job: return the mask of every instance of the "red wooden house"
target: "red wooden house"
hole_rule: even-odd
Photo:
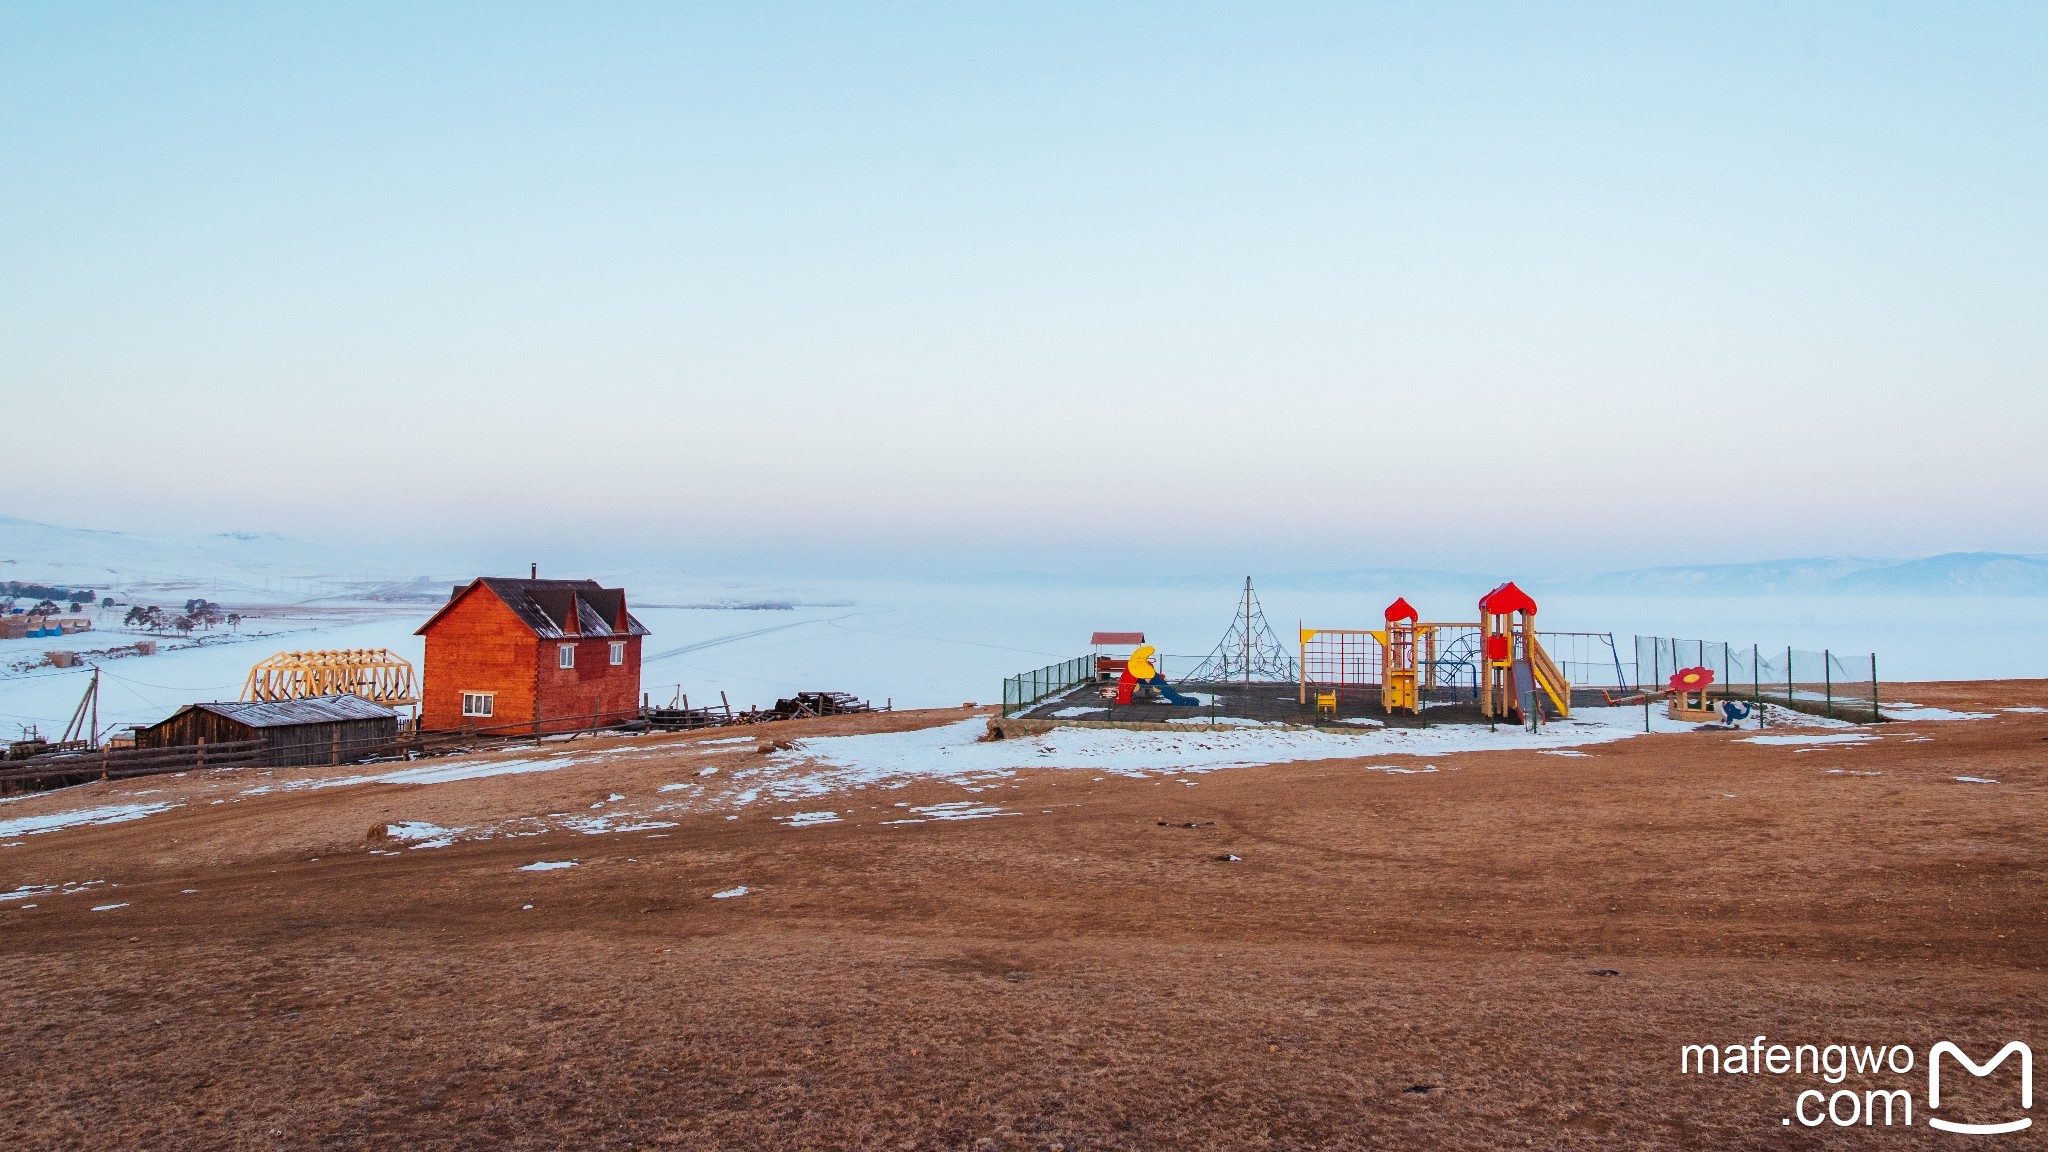
[[[516,725],[527,731],[562,732],[627,718],[638,713],[642,639],[649,631],[628,612],[624,590],[603,588],[592,580],[482,578],[455,589],[449,602],[417,631],[426,639],[420,724],[422,730],[485,729]]]

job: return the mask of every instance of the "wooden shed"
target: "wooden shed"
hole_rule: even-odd
[[[276,702],[224,702],[189,704],[162,722],[136,730],[136,745],[144,749],[262,741],[272,766],[334,764],[360,756],[395,740],[399,729],[399,712],[353,695],[346,694]]]

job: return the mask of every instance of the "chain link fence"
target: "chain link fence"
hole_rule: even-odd
[[[1709,641],[1638,635],[1634,637],[1637,690],[1662,691],[1671,675],[1687,667],[1707,667],[1716,675],[1711,695],[1779,704],[1806,713],[1861,722],[1878,722],[1884,719],[1878,694],[1877,655],[1871,652],[1844,653],[1732,644],[1724,641]]]
[[[1002,714],[1007,716],[1016,711],[1028,708],[1049,697],[1063,693],[1088,681],[1093,675],[1093,656],[1085,655],[1003,679]]]

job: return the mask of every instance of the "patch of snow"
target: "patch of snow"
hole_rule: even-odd
[[[1365,770],[1393,774],[1414,774],[1435,773],[1439,770],[1433,765],[1428,765],[1418,768],[1410,768],[1390,766],[1368,765]]]
[[[1852,733],[1762,735],[1744,738],[1740,742],[1774,746],[1852,744],[1874,741],[1880,738],[1871,733]]]
[[[632,813],[615,813],[595,816],[554,817],[560,826],[582,834],[591,835],[648,831],[676,827],[676,822],[644,819]]]
[[[1838,718],[1815,715],[1767,702],[1763,706],[1765,724],[1770,727],[1797,728],[1821,728],[1842,729],[1853,728],[1857,726],[1854,722]]]
[[[798,828],[842,821],[836,811],[815,811],[813,812],[801,812],[778,819],[789,827]]]
[[[1959,776],[1954,778],[1958,782],[1988,784],[1998,784],[1999,780],[1969,776]]]
[[[0,821],[0,838],[44,833],[66,828],[118,823],[142,818],[179,806],[169,802],[144,803],[104,806]]]
[[[1885,703],[1882,707],[1882,712],[1887,719],[1898,721],[1933,721],[1968,720],[1994,718],[1995,713],[1957,711],[1943,708],[1906,703]]]
[[[392,839],[411,844],[415,848],[437,848],[451,845],[461,829],[450,830],[427,822],[411,822],[387,823],[387,834]]]
[[[535,760],[465,761],[372,775],[300,779],[246,789],[240,795],[249,796],[376,783],[403,784],[432,784],[456,782],[505,775],[549,771],[585,762],[593,757],[557,756]]]
[[[114,910],[131,906],[126,902],[95,906],[90,910],[94,912],[102,912]]]
[[[1019,815],[1019,813],[1004,810],[996,806],[977,805],[970,801],[959,801],[927,806],[909,807],[908,811],[917,815],[908,818],[883,822],[889,824],[907,824],[924,822],[928,820],[941,821],[967,820]]]
[[[1067,719],[1080,717],[1103,711],[1100,706],[1091,707],[1087,706],[1071,706],[1056,710],[1050,715],[1055,718]]]
[[[1589,757],[1591,754],[1575,749],[1547,749],[1539,750],[1539,754],[1570,757]]]
[[[1882,775],[1880,771],[1851,770],[1847,769],[1835,768],[1826,770],[1828,774],[1843,774],[1847,775],[1871,777]]]
[[[544,861],[522,866],[517,870],[528,872],[540,872],[567,869],[576,866],[576,861]]]
[[[2014,713],[2031,714],[2048,713],[2048,708],[2033,706],[2013,706],[2000,709],[2005,712]]]
[[[1190,773],[1306,760],[1403,755],[1426,756],[1489,750],[1542,750],[1611,742],[1642,734],[1641,713],[1625,708],[1582,708],[1572,719],[1554,722],[1533,733],[1519,726],[1437,725],[1427,728],[1375,728],[1359,732],[1277,727],[1190,732],[1059,727],[1036,738],[981,742],[985,724],[978,718],[912,731],[809,738],[803,748],[770,756],[759,791],[783,800],[875,784],[896,786],[914,779],[936,779],[976,785],[1026,769],[1078,769],[1129,777],[1158,773]],[[1690,731],[1691,725],[1664,725],[1663,731]],[[733,801],[742,805],[755,797],[744,792]]]
[[[498,776],[550,771],[585,762],[583,757],[560,756],[535,760],[524,759],[492,761],[476,761],[405,770],[372,776],[351,779],[346,783],[367,782],[398,784],[432,784],[464,781]]]
[[[728,899],[748,895],[750,890],[747,886],[737,886],[732,888],[711,894],[712,899]]]

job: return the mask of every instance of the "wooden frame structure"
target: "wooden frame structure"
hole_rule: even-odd
[[[1540,642],[1536,627],[1537,603],[1511,581],[1497,586],[1479,601],[1482,672],[1480,703],[1482,713],[1488,717],[1512,718],[1527,724],[1532,718],[1525,714],[1525,701],[1562,719],[1570,716],[1570,684]]]
[[[390,707],[416,706],[420,703],[414,665],[387,649],[367,649],[291,651],[275,654],[253,666],[244,685],[242,700],[252,702],[277,702],[347,694]]]

